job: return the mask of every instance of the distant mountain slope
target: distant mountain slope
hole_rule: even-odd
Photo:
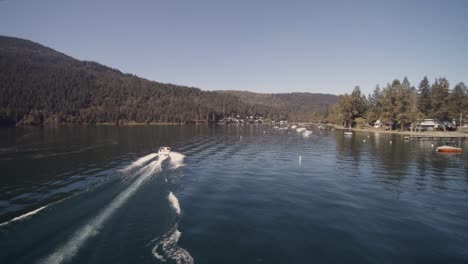
[[[256,93],[245,91],[233,91],[230,90],[226,91],[218,91],[220,92],[230,94],[248,103],[269,106],[273,106],[288,112],[316,112],[326,110],[330,106],[337,102],[337,96],[329,94],[313,93],[288,93],[268,94]]]
[[[64,123],[91,124],[100,123],[113,123],[118,124],[135,122],[139,123],[150,122],[215,122],[223,117],[238,115],[259,115],[273,119],[287,118],[294,119],[310,119],[310,113],[324,110],[328,101],[336,100],[336,96],[330,95],[298,94],[276,94],[270,95],[231,91],[227,92],[217,92],[205,91],[195,88],[151,81],[104,66],[94,62],[80,61],[54,50],[30,41],[16,38],[0,36],[0,125],[54,125]],[[298,118],[297,111],[303,111],[305,116]]]

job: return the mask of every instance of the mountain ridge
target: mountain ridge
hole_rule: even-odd
[[[187,123],[216,122],[225,117],[237,115],[257,115],[274,120],[285,119],[300,121],[308,121],[321,115],[327,111],[330,104],[336,102],[337,96],[327,94],[295,93],[264,94],[245,91],[208,91],[198,88],[153,81],[114,69],[93,61],[82,61],[55,50],[32,41],[13,37],[0,36],[0,125],[55,125],[67,123],[78,124],[88,124],[111,123],[119,124],[134,123]]]

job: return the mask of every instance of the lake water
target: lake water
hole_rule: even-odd
[[[270,126],[240,126],[167,126],[66,128],[48,129],[0,129],[0,224],[0,263],[468,263],[468,142],[455,142],[466,150],[461,154],[436,154],[435,147],[445,142],[405,141],[400,135],[358,133],[346,138],[341,131],[315,131],[307,138],[293,130],[278,130]],[[157,156],[154,151],[164,144],[174,149],[170,156]]]

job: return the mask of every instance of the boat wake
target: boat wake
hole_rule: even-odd
[[[158,243],[154,247],[152,251],[153,255],[159,260],[163,262],[167,262],[169,261],[174,262],[178,264],[193,264],[194,260],[188,251],[178,246],[177,243],[182,233],[177,229],[178,225],[176,224],[169,232],[165,234],[161,237],[157,239]]]
[[[139,167],[150,160],[154,158],[159,155],[156,153],[152,153],[150,154],[145,156],[132,163],[126,167],[120,170],[122,172],[127,172],[135,168]]]
[[[162,171],[162,164],[169,156],[161,155],[156,160],[138,170],[138,178],[126,189],[122,192],[104,209],[94,218],[89,222],[74,233],[70,239],[66,242],[53,253],[41,261],[41,263],[61,263],[72,259],[89,238],[96,236],[103,225],[131,196],[135,194],[145,181],[149,179],[152,174]],[[157,154],[151,154],[142,158],[131,164],[129,168],[133,169],[141,165],[157,156]]]
[[[153,241],[157,241],[156,245],[153,247],[152,252],[155,257],[159,260],[163,262],[174,262],[178,264],[193,264],[194,260],[188,251],[178,246],[177,243],[182,233],[178,229],[178,223],[176,222],[175,226],[162,236],[153,240]],[[177,215],[178,219],[181,213],[181,212],[178,200],[174,194],[171,191],[168,196],[169,203],[174,210]]]
[[[177,214],[178,215],[180,215],[181,211],[178,199],[176,197],[171,191],[168,196],[168,199],[171,205]]]
[[[14,222],[21,221],[28,219],[34,215],[47,208],[49,208],[48,207],[61,202],[69,198],[69,197],[53,202],[41,207],[34,210],[26,213],[17,217],[11,219],[11,220],[1,223],[0,222],[0,227],[8,225]]]
[[[3,226],[7,225],[13,222],[24,220],[41,211],[47,207],[49,205],[45,205],[47,206],[44,206],[29,212],[22,215],[14,218],[8,221],[1,223],[0,222],[0,227]]]
[[[172,152],[169,154],[170,158],[170,165],[171,165],[170,169],[176,169],[180,167],[185,166],[185,165],[183,162],[185,157],[186,156],[182,154],[177,152]]]

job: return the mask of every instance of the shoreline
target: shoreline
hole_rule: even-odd
[[[352,131],[367,132],[380,133],[393,134],[397,134],[406,136],[423,137],[446,138],[468,138],[468,133],[464,133],[459,131],[423,131],[425,132],[408,131],[388,130],[384,130],[373,128],[348,128]],[[342,130],[348,129],[340,126],[334,126],[335,129]]]

